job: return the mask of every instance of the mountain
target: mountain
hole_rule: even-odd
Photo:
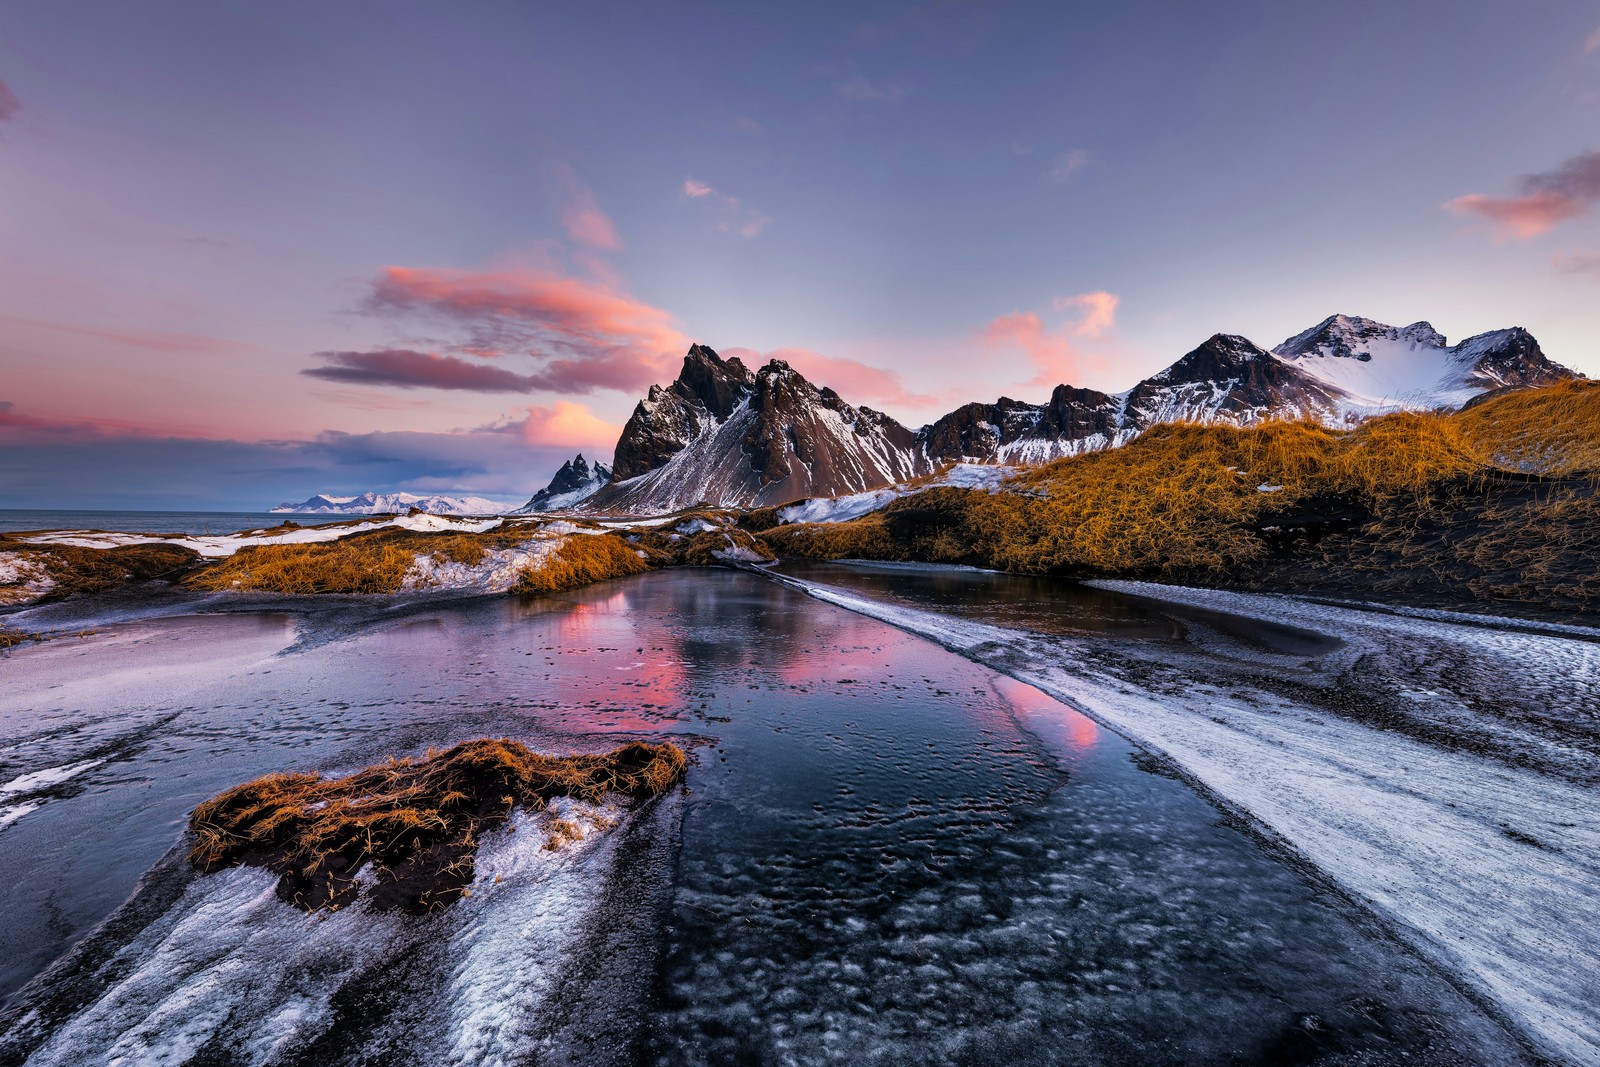
[[[270,509],[271,513],[325,514],[342,515],[404,514],[414,508],[433,514],[478,515],[498,515],[505,512],[506,504],[474,496],[419,495],[405,492],[383,493],[367,492],[352,496],[316,495],[300,503],[284,503]]]
[[[1426,321],[1399,328],[1358,317],[1334,315],[1269,352],[1240,336],[1217,334],[1164,370],[1115,395],[1059,385],[1046,405],[1033,405],[1003,397],[993,404],[968,404],[918,432],[926,453],[933,458],[1032,463],[1122,444],[1155,423],[1180,420],[1250,424],[1268,417],[1305,417],[1343,426],[1388,411],[1456,408],[1492,390],[1550,384],[1576,375],[1545,357],[1532,335],[1520,327],[1480,334],[1452,346]]]
[[[512,514],[536,513],[569,509],[583,502],[612,480],[613,469],[598,461],[592,467],[580,452],[575,458],[564,463],[547,486],[539,491],[523,506],[515,510]]]
[[[1359,317],[1335,315],[1273,349],[1278,359],[1337,390],[1336,412],[1346,420],[1391,410],[1459,407],[1482,393],[1495,389],[1549,384],[1574,377],[1573,373],[1548,359],[1530,333],[1519,327],[1480,334],[1449,347],[1446,338],[1425,321],[1398,328]]]
[[[1365,318],[1335,315],[1269,351],[1241,336],[1217,333],[1163,370],[1116,394],[1060,384],[1043,405],[1002,397],[993,403],[968,403],[915,432],[867,407],[852,407],[831,389],[816,387],[781,360],[754,371],[697,343],[689,349],[678,377],[669,387],[653,386],[630,416],[617,446],[613,480],[582,503],[588,509],[642,513],[663,512],[705,503],[717,506],[758,506],[857,493],[931,472],[949,461],[1031,463],[1121,445],[1157,423],[1184,420],[1248,425],[1271,417],[1302,417],[1342,426],[1391,410],[1456,408],[1489,391],[1554,383],[1576,375],[1547,358],[1527,330],[1514,328],[1477,335],[1453,346],[1425,321],[1397,329]]]
[[[844,495],[914,477],[933,469],[914,433],[879,411],[849,405],[832,389],[816,387],[786,363],[776,359],[754,373],[737,358],[724,359],[706,345],[691,346],[678,377],[669,387],[653,386],[628,419],[616,449],[613,482],[585,502],[586,509],[659,513],[703,503],[718,506],[757,506],[787,502],[804,497]]]

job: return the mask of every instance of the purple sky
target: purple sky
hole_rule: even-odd
[[[1600,376],[1600,10],[1592,2],[1403,4],[663,5],[72,2],[0,9],[0,507],[262,507],[317,491],[452,490],[523,499],[576,450],[607,458],[622,420],[650,382],[670,380],[691,340],[752,359],[781,355],[817,381],[915,426],[969,399],[1043,399],[1057,382],[1121,390],[1221,330],[1271,345],[1336,311],[1401,324],[1426,318],[1451,338],[1523,324],[1557,361]]]

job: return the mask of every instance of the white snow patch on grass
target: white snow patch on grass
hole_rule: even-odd
[[[361,523],[335,523],[321,526],[277,528],[226,535],[167,536],[135,533],[88,531],[54,531],[25,538],[31,544],[58,544],[84,548],[103,549],[136,544],[170,544],[192,549],[205,558],[224,558],[247,546],[321,543],[337,540],[348,535],[392,527],[422,532],[482,533],[500,526],[503,519],[472,520],[423,514]]]

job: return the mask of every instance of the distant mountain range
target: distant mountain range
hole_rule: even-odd
[[[383,493],[368,492],[352,496],[315,495],[300,503],[284,503],[270,509],[272,513],[347,515],[404,514],[414,508],[434,514],[457,515],[499,515],[507,510],[507,504],[474,496],[421,495],[404,492]]]
[[[1426,321],[1399,328],[1364,318],[1334,315],[1269,351],[1238,335],[1216,334],[1166,368],[1118,394],[1059,385],[1044,405],[1002,397],[992,403],[969,403],[914,432],[873,408],[851,406],[832,390],[815,386],[781,360],[754,371],[698,343],[690,348],[678,377],[669,387],[654,386],[636,406],[617,444],[612,481],[582,501],[585,509],[653,513],[705,503],[718,506],[758,506],[859,492],[922,475],[950,461],[1029,463],[1120,445],[1154,424],[1182,419],[1248,425],[1269,417],[1306,417],[1341,426],[1395,410],[1454,409],[1490,391],[1548,384],[1578,376],[1546,358],[1533,336],[1520,327],[1480,334],[1452,346]]]

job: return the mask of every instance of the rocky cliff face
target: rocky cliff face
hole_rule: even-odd
[[[931,469],[912,432],[879,411],[850,405],[831,389],[816,387],[784,362],[775,360],[753,374],[738,359],[723,359],[705,345],[691,347],[678,377],[669,387],[655,386],[635,408],[617,445],[614,481],[589,501],[590,508],[624,511],[667,511],[703,503],[720,506],[774,504],[805,497],[843,495],[916,476]]]
[[[512,514],[522,514],[564,510],[580,504],[610,482],[613,475],[612,468],[597,461],[592,467],[580,452],[575,458],[564,463],[548,485],[535,494],[529,501]]]

